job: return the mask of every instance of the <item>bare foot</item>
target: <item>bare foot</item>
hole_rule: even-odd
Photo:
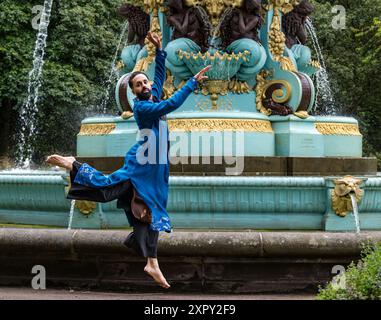
[[[54,165],[67,169],[71,171],[73,168],[72,164],[76,159],[73,157],[64,157],[59,155],[53,154],[55,155],[48,156],[46,160],[46,162],[52,165]]]
[[[145,272],[149,275],[162,287],[166,289],[168,289],[170,286],[164,277],[161,271],[158,267],[153,267],[146,265],[144,269]]]

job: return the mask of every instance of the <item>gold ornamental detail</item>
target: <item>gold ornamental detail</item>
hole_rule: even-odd
[[[201,6],[205,7],[211,22],[212,26],[215,27],[219,24],[222,14],[229,8],[241,7],[243,3],[243,0],[185,0],[185,5],[189,7]]]
[[[209,80],[205,81],[202,87],[202,91],[201,91],[203,95],[210,95],[210,98],[212,102],[212,106],[211,110],[217,110],[218,108],[218,104],[217,102],[219,94],[223,96],[228,94],[229,81],[221,80]]]
[[[263,105],[262,101],[264,98],[264,93],[265,93],[264,89],[267,83],[266,76],[267,78],[269,74],[270,73],[264,70],[263,70],[257,75],[256,79],[257,83],[255,88],[256,94],[256,107],[258,111],[266,115],[271,115],[271,110],[266,109]]]
[[[166,78],[165,82],[163,86],[163,95],[162,99],[165,100],[166,100],[172,97],[172,96],[176,90],[175,86],[174,85],[174,78],[169,69],[167,69],[166,72]]]
[[[79,210],[81,214],[85,215],[89,215],[90,214],[96,209],[97,203],[95,202],[84,200],[76,200],[75,205],[75,207]]]
[[[83,124],[80,129],[80,131],[78,135],[90,135],[88,136],[95,135],[106,135],[110,133],[116,128],[116,124],[104,124],[100,123],[98,124]]]
[[[282,13],[285,14],[293,10],[293,8],[299,4],[300,4],[301,0],[269,0],[269,3],[263,7],[268,11],[273,9],[276,10],[281,10]]]
[[[270,121],[264,120],[252,120],[230,119],[212,119],[168,119],[168,126],[170,131],[184,131],[188,132],[197,131],[223,131],[227,130],[232,131],[259,132],[265,132],[272,133],[273,131]]]
[[[200,51],[197,53],[184,51],[180,49],[177,52],[177,54],[182,61],[183,59],[190,60],[196,60],[200,59],[202,61],[209,60],[207,61],[213,62],[214,60],[218,61],[229,61],[233,60],[237,61],[240,59],[244,60],[242,61],[247,61],[250,54],[251,53],[247,50],[242,51],[244,52],[233,53],[235,52],[229,53],[225,52],[222,54],[218,52],[212,53],[212,54],[208,51],[205,53],[201,53]]]
[[[157,10],[160,6],[160,9],[162,9],[164,4],[164,0],[143,0],[143,3],[144,9],[148,14],[150,13],[155,11],[153,10]],[[141,2],[142,0],[140,0],[136,2]]]
[[[277,89],[273,91],[271,97],[273,101],[277,103],[282,104],[286,103],[290,99],[292,92],[292,88],[289,82],[280,79],[274,80],[268,80],[265,78],[269,76],[269,72],[263,70],[256,76],[257,83],[255,88],[256,94],[256,104],[257,110],[266,115],[271,115],[271,110],[266,108],[263,104],[263,100],[266,96],[266,92],[271,86],[276,85],[281,85],[282,88]]]
[[[162,40],[162,34],[158,14],[159,9],[159,5],[162,5],[164,0],[158,0],[160,1],[152,0],[144,0],[144,7],[148,13],[152,12],[151,21],[150,32],[157,33]],[[149,66],[154,61],[155,57],[156,48],[146,37],[145,41],[145,45],[148,53],[147,57],[140,59],[135,65],[133,71],[147,71]]]
[[[77,208],[80,212],[80,213],[84,215],[88,215],[90,214],[96,209],[97,203],[95,202],[84,200],[75,200],[75,208]],[[65,194],[67,195],[71,187],[71,182],[70,177],[65,177],[66,180],[68,184],[65,188]]]
[[[359,131],[358,125],[354,124],[336,123],[327,123],[323,122],[321,123],[315,123],[316,128],[321,134],[326,135],[362,135]]]
[[[357,204],[360,202],[364,194],[364,190],[360,189],[360,185],[364,182],[363,181],[352,176],[343,176],[345,177],[335,180],[334,179],[335,187],[331,192],[332,202],[332,209],[337,215],[341,217],[345,217],[349,211],[353,211],[353,207],[352,202],[351,195],[353,195]]]
[[[235,94],[239,94],[248,93],[250,92],[250,86],[244,81],[240,81],[236,79],[232,79],[229,83],[229,91]]]
[[[131,118],[133,116],[133,112],[129,111],[125,111],[121,114],[121,118],[125,120]]]
[[[274,61],[279,62],[283,70],[297,72],[296,68],[290,58],[283,56],[286,44],[285,45],[286,39],[285,34],[282,32],[280,12],[285,14],[291,11],[294,7],[300,3],[300,0],[271,0],[269,4],[264,7],[269,10],[273,9],[273,16],[268,37],[269,35],[269,50],[273,57]]]

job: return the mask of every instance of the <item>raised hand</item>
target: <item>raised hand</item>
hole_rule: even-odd
[[[149,31],[147,35],[148,40],[158,49],[162,49],[162,45],[161,40],[159,35],[150,31]]]
[[[204,76],[204,73],[208,71],[208,70],[213,66],[209,65],[208,66],[199,71],[194,77],[197,81],[201,81],[208,78],[207,76]]]

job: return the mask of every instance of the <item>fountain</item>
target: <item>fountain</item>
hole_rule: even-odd
[[[75,200],[72,200],[71,203],[69,217],[68,226],[68,230],[71,230],[72,224],[74,213],[75,204]]]
[[[356,232],[359,233],[360,233],[360,225],[358,211],[358,207],[355,195],[352,193],[350,194],[353,211],[353,214],[355,219],[356,227]]]
[[[306,21],[306,28],[308,32],[311,37],[314,49],[317,55],[318,62],[322,67],[317,71],[316,76],[316,81],[317,97],[314,109],[314,112],[326,115],[336,115],[335,103],[329,81],[325,61],[323,56],[321,50],[317,37],[316,32],[311,20],[308,18]],[[321,94],[322,106],[319,105],[319,93]]]
[[[170,195],[168,205],[175,227],[220,228],[288,229],[338,231],[358,231],[360,223],[362,230],[381,230],[380,214],[381,178],[376,176],[376,159],[362,157],[362,137],[355,118],[327,115],[314,115],[316,95],[314,83],[310,78],[325,66],[309,16],[313,10],[307,1],[270,1],[266,3],[256,0],[208,1],[185,0],[181,3],[174,1],[150,3],[138,0],[134,5],[126,4],[120,12],[128,21],[123,26],[121,34],[125,33],[128,25],[128,39],[118,63],[120,78],[116,87],[115,96],[121,115],[84,118],[77,139],[77,157],[106,172],[111,172],[122,166],[124,154],[135,142],[138,131],[133,115],[133,96],[126,82],[126,75],[133,70],[143,70],[153,77],[154,67],[154,48],[144,40],[148,30],[158,32],[162,37],[167,56],[167,78],[164,88],[164,98],[170,97],[187,79],[208,64],[212,64],[208,81],[188,98],[182,107],[168,116],[171,140],[170,156],[171,160]],[[19,173],[10,171],[0,173],[0,222],[62,226],[67,226],[67,212],[71,212],[69,228],[123,228],[129,225],[114,203],[98,204],[80,201],[70,204],[64,197],[69,177],[60,171]],[[340,177],[357,175],[361,181],[356,186],[365,193],[361,198],[346,194],[333,194]],[[314,45],[319,53],[319,61],[313,61],[306,41],[308,30],[312,32]],[[341,197],[345,197],[347,211],[354,211],[353,216],[344,214],[337,207]],[[57,201],[53,203],[42,191],[47,189]],[[212,39],[220,44],[218,48],[208,45]],[[303,21],[296,30],[294,21]],[[16,192],[18,197],[12,196],[9,192]],[[122,41],[120,36],[117,52]]]
[[[42,70],[44,62],[44,57],[49,24],[53,0],[45,0],[39,26],[37,38],[33,55],[33,67],[29,74],[28,89],[28,97],[20,112],[19,127],[20,127],[16,151],[16,163],[21,167],[28,168],[30,165],[32,154],[31,146],[36,130],[36,117],[38,113],[38,109],[37,102],[38,104],[39,91],[42,81]]]
[[[163,99],[169,98],[186,80],[208,64],[214,66],[208,73],[209,79],[192,94],[181,107],[169,115],[171,175],[167,209],[176,233],[160,235],[160,255],[170,269],[176,269],[169,277],[182,284],[181,290],[192,284],[217,291],[250,292],[307,287],[313,282],[320,284],[329,277],[332,265],[349,263],[349,259],[359,254],[360,242],[381,237],[381,178],[377,173],[377,159],[362,157],[362,138],[356,118],[337,116],[330,103],[316,108],[317,90],[324,89],[311,79],[325,67],[323,58],[313,61],[306,40],[308,30],[313,31],[308,18],[312,10],[307,0],[207,0],[159,1],[137,0],[132,4],[126,4],[120,12],[128,21],[128,39],[116,64],[120,77],[115,89],[115,97],[121,116],[97,116],[84,119],[77,137],[77,159],[108,173],[122,167],[127,150],[136,142],[138,130],[133,114],[133,95],[128,85],[128,73],[134,70],[144,71],[153,79],[155,48],[144,40],[148,30],[159,33],[167,54],[167,79],[164,86]],[[141,261],[130,255],[127,263],[124,259],[128,249],[121,246],[126,234],[125,230],[99,230],[129,228],[128,221],[115,202],[95,203],[87,201],[69,201],[66,197],[69,180],[68,173],[60,170],[12,170],[0,172],[0,223],[4,225],[42,227],[25,231],[0,229],[0,246],[5,254],[0,260],[2,266],[12,265],[13,250],[27,247],[28,251],[17,257],[17,263],[35,261],[41,264],[53,262],[54,281],[94,284],[114,286],[128,289],[144,282],[140,277],[125,271],[135,270]],[[17,272],[17,268],[9,268],[5,272]],[[315,38],[313,42],[319,52],[318,42]],[[50,227],[64,229],[50,231]]]
[[[110,89],[111,87],[113,78],[117,77],[118,73],[116,67],[116,62],[122,41],[128,28],[128,21],[127,21],[123,24],[119,37],[118,44],[117,44],[113,59],[110,66],[110,70],[108,78],[105,84],[106,86],[105,92],[105,96],[102,100],[101,104],[101,108],[100,108],[104,115],[107,111],[107,104],[109,100]]]

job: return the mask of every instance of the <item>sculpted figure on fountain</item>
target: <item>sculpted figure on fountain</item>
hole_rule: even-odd
[[[146,13],[139,7],[126,3],[119,8],[118,13],[123,17],[127,19],[128,23],[128,39],[127,41],[128,45],[122,50],[121,57],[124,66],[123,73],[131,72],[134,69],[136,62],[147,55],[147,51],[145,47],[145,39],[147,35],[150,28],[150,16]]]
[[[307,0],[302,0],[294,9],[282,17],[282,28],[286,38],[286,52],[289,57],[294,60],[295,63],[298,70],[312,76],[319,68],[316,62],[312,61],[311,56],[311,50],[306,46],[307,38],[307,34],[306,25],[308,17],[313,13],[314,9],[313,5]]]

